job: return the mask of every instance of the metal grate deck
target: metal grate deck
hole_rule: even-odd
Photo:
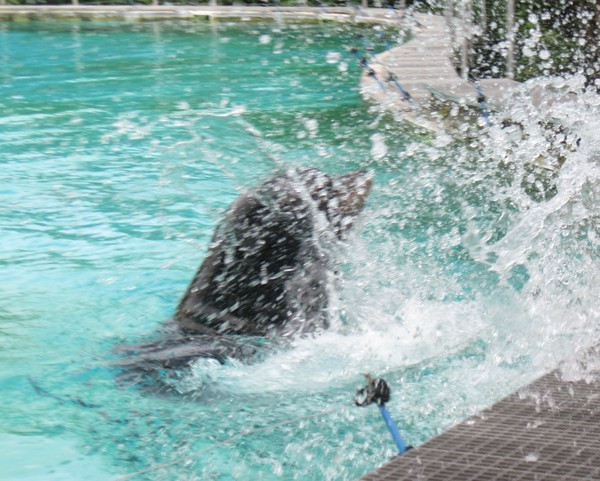
[[[600,382],[562,382],[558,369],[542,377],[473,417],[388,463],[372,473],[362,477],[361,481],[550,481],[600,481]]]

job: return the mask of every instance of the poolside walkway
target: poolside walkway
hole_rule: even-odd
[[[443,16],[416,14],[412,23],[412,38],[406,43],[392,48],[370,59],[368,66],[376,73],[372,77],[365,73],[362,78],[362,92],[365,97],[397,113],[407,120],[429,128],[434,128],[429,114],[421,112],[432,99],[452,102],[472,107],[480,108],[477,99],[478,94],[475,85],[461,78],[456,71],[451,59],[453,55],[451,41],[446,25],[446,20]],[[502,79],[483,79],[479,82],[489,108],[496,110],[500,108],[511,92],[520,83],[503,77]],[[410,94],[412,101],[405,98],[402,89]],[[397,82],[389,81],[390,73],[395,76]]]
[[[408,451],[372,473],[362,477],[361,481],[554,481],[600,481],[600,384],[599,380],[570,382],[562,380],[558,370],[547,374],[487,409],[416,448]]]

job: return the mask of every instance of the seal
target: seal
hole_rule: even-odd
[[[321,331],[329,326],[327,313],[329,258],[327,245],[344,239],[364,206],[372,184],[371,176],[363,170],[331,177],[315,168],[301,168],[279,174],[237,198],[217,227],[206,256],[166,327],[166,333],[160,341],[127,349],[137,357],[124,364],[138,361],[158,363],[164,367],[173,368],[188,365],[199,357],[209,357],[223,361],[228,358],[248,358],[254,356],[262,344]]]

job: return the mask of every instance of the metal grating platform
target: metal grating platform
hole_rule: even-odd
[[[362,477],[360,481],[534,481],[600,481],[600,382],[567,382],[561,380],[559,371],[553,371],[473,417],[388,463],[372,473]]]

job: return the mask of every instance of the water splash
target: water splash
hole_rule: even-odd
[[[24,31],[22,50],[35,56],[19,69],[23,78],[34,73],[55,72],[53,59],[41,69],[37,52],[60,36],[57,46],[80,45],[73,71],[98,81],[93,99],[85,97],[84,82],[67,83],[58,99],[39,96],[50,79],[44,75],[10,88],[5,119],[15,130],[2,132],[5,209],[0,210],[3,232],[2,358],[2,387],[8,392],[0,417],[2,430],[46,448],[48,438],[91,454],[93,467],[112,475],[167,462],[217,444],[247,429],[277,426],[288,420],[337,408],[337,413],[222,445],[201,458],[154,473],[151,479],[354,479],[390,458],[395,452],[377,413],[352,408],[352,398],[365,370],[386,377],[393,389],[390,409],[409,443],[417,445],[568,358],[564,373],[579,379],[592,377],[598,356],[584,355],[599,338],[598,286],[599,270],[598,95],[582,89],[581,78],[534,80],[481,138],[464,141],[418,137],[382,114],[362,107],[357,91],[358,67],[344,61],[328,64],[332,51],[344,53],[329,26],[320,33],[298,27],[286,33],[285,49],[278,46],[284,33],[259,24],[246,33],[224,25],[208,36],[201,26],[136,26],[127,53],[144,52],[145,62],[118,63],[120,27],[89,25],[67,34],[42,29],[35,49]],[[284,167],[316,164],[332,175],[361,167],[375,171],[374,187],[363,217],[344,247],[336,251],[332,328],[318,337],[297,338],[289,349],[277,351],[258,364],[199,362],[188,376],[173,381],[185,396],[161,397],[117,383],[105,357],[115,344],[149,335],[171,313],[200,260],[222,213],[239,192]],[[118,91],[114,78],[98,79],[94,68],[122,71]],[[238,59],[247,60],[247,83],[241,82]],[[257,95],[268,77],[273,83],[269,96]],[[264,47],[269,66],[262,65],[254,51]],[[24,376],[32,376],[43,388],[35,392]],[[205,50],[197,48],[195,35],[208,38]],[[22,441],[24,460],[30,459],[30,445]],[[563,101],[546,102],[549,89]],[[93,56],[97,38],[105,55]],[[355,32],[337,32],[349,42]],[[147,81],[150,89],[131,96]],[[260,35],[273,39],[263,46]],[[306,35],[321,46],[304,42]]]
[[[493,392],[503,391],[492,387],[500,376],[515,387],[595,344],[600,337],[598,308],[598,231],[599,147],[596,135],[599,102],[596,94],[582,89],[581,78],[540,80],[526,84],[504,116],[512,122],[508,127],[498,119],[478,150],[455,144],[443,154],[434,146],[412,146],[403,152],[396,150],[383,163],[394,175],[379,171],[378,197],[362,223],[367,235],[354,236],[340,256],[344,260],[338,280],[335,329],[316,338],[298,339],[291,350],[279,352],[258,366],[212,366],[211,375],[229,391],[238,393],[322,390],[347,384],[361,371],[388,373],[400,382],[416,366],[447,366],[457,356],[480,358],[476,369],[468,362],[449,374],[454,382],[465,376],[473,379],[467,394],[476,398],[484,385]],[[553,191],[543,199],[531,192],[530,183],[550,181],[536,178],[546,166],[531,171],[528,162],[540,162],[540,151],[553,166]],[[555,101],[539,103],[539,89],[551,93]],[[524,123],[520,138],[515,142],[513,126]],[[375,134],[379,142],[392,137],[383,130]],[[403,179],[402,170],[409,170],[411,179]],[[557,150],[556,142],[565,139]]]

